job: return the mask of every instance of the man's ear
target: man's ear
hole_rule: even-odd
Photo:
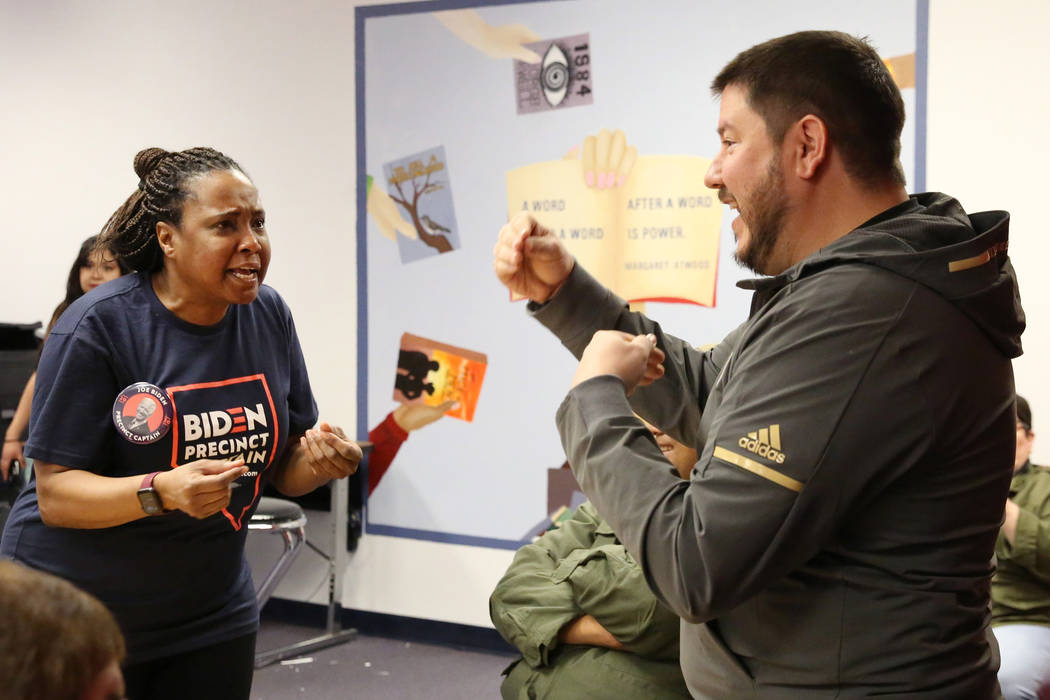
[[[175,228],[169,223],[161,221],[156,224],[156,234],[162,253],[167,257],[172,257],[174,253],[173,238],[175,234]]]
[[[788,132],[788,137],[792,139],[792,154],[794,158],[794,169],[797,176],[803,179],[811,179],[817,175],[821,166],[828,158],[829,141],[827,128],[822,119],[812,114],[807,114],[795,123]]]

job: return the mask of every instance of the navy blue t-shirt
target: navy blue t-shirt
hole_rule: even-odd
[[[259,619],[250,572],[244,556],[245,529],[257,503],[265,472],[279,464],[290,435],[302,433],[317,421],[317,410],[290,311],[275,291],[263,285],[252,304],[230,306],[222,321],[212,326],[198,326],[179,319],[156,298],[148,275],[134,273],[102,286],[73,303],[52,328],[38,367],[29,437],[24,452],[34,459],[117,478],[174,468],[201,458],[222,459],[244,457],[250,470],[238,480],[229,508],[202,521],[177,511],[105,529],[73,529],[44,526],[40,518],[34,481],[17,499],[4,531],[0,554],[63,577],[100,598],[114,612],[128,641],[129,661],[135,663],[217,643],[255,631]],[[114,402],[122,390],[140,381],[160,387],[170,400],[173,415],[167,434],[152,443],[143,443],[136,432],[118,432],[113,419]]]

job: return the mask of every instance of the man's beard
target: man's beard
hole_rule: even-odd
[[[789,205],[784,188],[784,178],[780,168],[780,159],[778,153],[770,163],[764,181],[754,190],[755,200],[748,208],[750,221],[744,221],[748,229],[748,243],[742,251],[738,248],[734,255],[735,259],[744,266],[759,274],[774,274],[769,272],[769,263],[782,231],[783,221],[789,209]]]

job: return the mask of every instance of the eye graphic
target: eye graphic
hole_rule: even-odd
[[[564,99],[568,92],[569,74],[568,59],[564,51],[557,44],[552,44],[544,56],[541,69],[540,80],[544,96],[549,104],[553,107],[558,106]]]

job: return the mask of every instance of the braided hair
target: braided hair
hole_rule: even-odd
[[[209,147],[197,147],[175,152],[154,147],[139,151],[134,158],[134,170],[140,179],[137,188],[109,219],[98,237],[97,248],[111,251],[123,265],[135,270],[157,272],[163,265],[163,255],[156,236],[157,223],[162,221],[177,226],[181,223],[182,205],[189,193],[188,184],[192,179],[214,171],[235,170],[243,173],[243,169],[232,159],[220,152]]]

